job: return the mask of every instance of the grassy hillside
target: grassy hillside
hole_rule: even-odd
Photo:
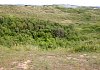
[[[57,6],[0,6],[0,46],[6,46],[4,47],[14,48],[14,46],[25,45],[29,45],[36,46],[40,48],[48,50],[49,49],[64,48],[69,51],[76,52],[83,52],[81,51],[90,52],[100,52],[100,13],[100,9],[96,9],[80,8],[73,9],[69,8],[65,8]]]

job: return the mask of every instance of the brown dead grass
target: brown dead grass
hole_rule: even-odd
[[[58,51],[40,51],[32,50],[30,51],[12,51],[0,52],[0,70],[100,70],[100,53],[70,53]]]

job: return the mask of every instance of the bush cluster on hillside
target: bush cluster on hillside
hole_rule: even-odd
[[[32,45],[37,46],[43,49],[54,49],[59,47],[66,48],[66,49],[69,48],[75,51],[96,51],[100,50],[100,41],[99,43],[100,37],[99,38],[100,32],[100,25],[94,24],[95,25],[91,24],[87,24],[83,23],[83,24],[78,23],[76,24],[62,25],[58,23],[48,21],[40,20],[33,18],[21,18],[13,16],[1,16],[0,19],[0,45],[6,46],[9,47],[13,47],[15,45],[21,45],[19,44],[23,45],[28,44]]]

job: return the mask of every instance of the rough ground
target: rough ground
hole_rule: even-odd
[[[60,52],[47,51],[49,52],[45,51],[37,51],[31,50],[33,51],[5,51],[7,52],[1,51],[0,54],[0,70],[100,70],[100,53],[72,53],[62,52],[58,51]]]

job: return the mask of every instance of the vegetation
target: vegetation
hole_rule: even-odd
[[[3,11],[6,9],[6,11],[2,13],[3,12],[0,12],[0,41],[0,45],[3,46],[11,48],[14,46],[21,45],[31,45],[36,46],[43,49],[47,50],[51,49],[64,48],[69,51],[74,52],[100,52],[100,13],[96,11],[100,10],[99,9],[95,10],[87,9],[69,9],[57,7],[35,7],[31,7],[25,6],[27,7],[21,7],[19,8],[23,8],[26,10],[22,10],[18,11],[18,8],[20,7],[15,6],[1,6],[1,7],[0,11]],[[35,14],[33,11],[33,13],[32,12],[32,11],[37,8],[40,9],[38,10],[37,11],[38,13]],[[61,13],[59,14],[54,15],[56,11],[57,10]],[[66,21],[69,20],[72,22],[70,24]],[[42,10],[42,13],[38,14],[39,13],[39,10]],[[45,12],[44,17],[43,14],[44,11]],[[13,10],[17,9],[17,11],[15,11]],[[53,10],[48,10],[48,9],[52,9]],[[9,10],[10,8],[11,10],[11,11]],[[31,11],[30,12],[30,13],[27,12]],[[9,14],[7,13],[8,11],[9,13]],[[59,21],[60,18],[60,23]],[[14,13],[11,13],[12,12]],[[68,14],[70,15],[67,15]],[[63,21],[65,22],[62,22]]]

